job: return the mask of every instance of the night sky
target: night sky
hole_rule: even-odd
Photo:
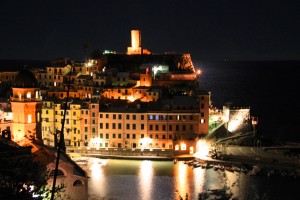
[[[84,44],[89,44],[88,55],[95,49],[103,50],[108,49],[124,53],[130,45],[130,30],[139,29],[142,33],[142,46],[157,55],[165,52],[190,53],[193,60],[245,60],[299,60],[300,54],[300,0],[184,0],[90,0],[35,0],[7,0],[1,2],[0,11],[0,59],[23,59],[46,60],[64,57],[78,59],[85,59]]]

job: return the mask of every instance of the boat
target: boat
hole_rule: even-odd
[[[243,164],[242,164],[240,169],[242,170],[240,171],[246,174],[250,171],[249,170],[247,166]]]
[[[225,169],[226,170],[230,172],[234,172],[233,168],[229,166],[226,166]]]

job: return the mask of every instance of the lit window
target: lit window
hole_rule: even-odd
[[[31,92],[27,92],[26,98],[27,96],[27,98],[31,98]]]
[[[28,114],[28,123],[31,123],[32,121],[32,115],[30,114]]]
[[[205,121],[206,120],[202,119],[200,121],[201,124],[205,123]]]
[[[186,144],[181,144],[181,150],[186,150]]]
[[[179,145],[177,145],[179,144],[175,145],[175,151],[178,151],[179,149]]]

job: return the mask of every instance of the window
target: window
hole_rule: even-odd
[[[118,136],[119,139],[123,138],[120,136],[123,135],[119,133]]]
[[[141,120],[144,120],[144,115],[141,115]]]
[[[179,145],[177,145],[179,144],[175,145],[175,151],[178,151],[179,149]]]
[[[92,133],[95,133],[96,132],[94,127],[93,129],[92,127]]]
[[[116,134],[114,132],[112,136],[114,138],[116,138]]]
[[[172,135],[169,135],[169,139],[172,139]]]
[[[103,114],[100,114],[100,118],[103,118]]]
[[[204,104],[202,103],[201,105],[201,109],[204,109]]]
[[[166,125],[162,125],[162,130],[165,131],[166,131]]]
[[[136,134],[131,135],[133,136],[133,139],[136,139]]]
[[[159,125],[155,125],[155,130],[159,131],[157,130],[159,130]]]
[[[109,114],[106,114],[106,118],[109,118]]]
[[[141,130],[144,130],[144,124],[141,124]]]
[[[144,138],[144,134],[141,134],[141,138]]]
[[[109,123],[104,124],[106,125],[106,129],[109,129]]]
[[[193,131],[193,125],[190,125],[190,131]]]
[[[122,115],[120,113],[118,116],[118,119],[122,119]]]
[[[92,117],[95,117],[95,113],[93,111],[92,113]]]
[[[169,131],[172,131],[172,125],[169,125]]]
[[[28,123],[31,123],[32,121],[32,115],[30,114],[28,114]]]
[[[129,139],[130,139],[130,134],[126,134],[126,138]]]
[[[83,120],[85,121],[85,124],[87,124],[87,119]]]
[[[136,130],[136,124],[132,124],[132,129],[135,130]]]
[[[165,135],[162,135],[162,139],[166,139]]]
[[[126,129],[129,130],[130,128],[130,124],[126,124]]]
[[[132,116],[133,120],[136,120],[136,115],[134,115]]]
[[[204,119],[200,119],[200,123],[202,124],[206,122],[205,121]]]
[[[88,127],[83,128],[85,129],[85,132],[88,132]]]
[[[181,150],[186,150],[186,144],[181,144]]]
[[[158,139],[158,135],[155,135],[155,139]]]
[[[150,125],[149,128],[149,130],[153,130],[153,125]]]
[[[76,116],[76,112],[73,112],[73,116]]]
[[[116,129],[116,123],[112,123],[112,129]]]
[[[129,115],[126,115],[126,119],[129,120],[130,119]]]
[[[59,170],[58,168],[57,175],[58,176],[64,176],[63,170],[62,172],[60,169]],[[50,174],[49,172],[49,177],[53,177],[55,172],[55,170],[51,170]]]
[[[118,129],[122,129],[122,124],[120,123],[118,123]]]
[[[29,100],[31,97],[31,92],[27,92],[26,96]]]
[[[110,134],[106,133],[106,139],[109,139],[109,135]]]
[[[194,119],[192,114],[191,116],[190,114],[190,120],[193,120]]]
[[[99,126],[100,129],[103,129],[103,123],[100,123]]]
[[[186,131],[186,125],[182,125],[182,130],[185,131]]]
[[[179,131],[179,125],[176,125],[176,131]]]
[[[100,138],[103,139],[103,135],[104,134],[100,133]]]
[[[113,119],[116,119],[116,114],[113,114]]]
[[[204,117],[204,113],[202,111],[201,113],[201,117]]]

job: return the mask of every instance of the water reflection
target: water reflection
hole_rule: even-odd
[[[145,161],[141,161],[141,165],[140,170],[138,175],[139,177],[139,187],[141,192],[139,193],[140,197],[139,199],[144,200],[151,200],[152,189],[152,185],[153,171],[152,161],[144,160]]]
[[[177,164],[178,166],[174,168],[174,173],[177,178],[178,176],[175,187],[177,192],[178,192],[178,196],[184,197],[187,195],[185,194],[190,194],[189,187],[190,187],[188,179],[188,169],[190,167],[182,162],[178,162]]]
[[[253,199],[268,196],[263,199],[287,199],[296,195],[299,188],[299,180],[285,177],[274,177],[270,178],[263,176],[250,176],[242,173],[226,171],[216,171],[212,168],[208,169],[194,168],[186,164],[181,161],[174,165],[172,161],[147,161],[119,160],[106,160],[94,158],[90,158],[86,165],[81,165],[88,174],[89,178],[88,187],[89,200],[109,199],[118,200],[172,200],[181,198],[185,199],[186,194],[188,194],[188,199],[198,199],[199,193],[208,190],[221,189],[228,186],[235,197],[239,199]]]
[[[203,187],[205,182],[205,170],[203,170],[199,168],[196,168],[193,170],[194,174],[193,180],[195,191],[201,192],[203,191]]]

